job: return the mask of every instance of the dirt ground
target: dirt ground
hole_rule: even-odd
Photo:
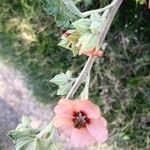
[[[29,116],[32,120],[32,126],[36,128],[37,127],[46,125],[51,119],[53,115],[52,106],[42,106],[44,105],[38,103],[34,97],[32,97],[32,93],[29,89],[28,91],[26,84],[26,80],[22,73],[18,71],[8,67],[1,63],[0,64],[0,150],[4,149],[5,150],[11,150],[13,149],[13,145],[11,139],[7,136],[8,132],[9,131],[15,129],[20,120],[21,120],[21,116],[24,115]]]

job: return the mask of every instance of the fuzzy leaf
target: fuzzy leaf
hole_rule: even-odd
[[[69,78],[66,74],[62,73],[57,75],[52,79],[49,81],[57,85],[62,85],[67,83],[69,79]]]
[[[72,86],[72,82],[69,82],[63,85],[60,85],[58,91],[57,90],[57,95],[66,95],[68,93]]]
[[[43,130],[35,129],[31,128],[30,123],[32,122],[27,117],[23,117],[22,122],[17,126],[16,130],[10,131],[9,136],[13,138],[15,145],[15,150],[51,150],[53,147],[52,143],[56,145],[56,149],[57,148],[59,144],[60,147],[60,145],[59,143],[54,141],[53,138],[54,131],[53,128],[52,124],[50,124],[45,128]]]
[[[59,89],[57,91],[57,95],[66,95],[69,91],[72,86],[72,85],[75,81],[77,79],[72,77],[72,72],[68,70],[66,73],[67,74],[62,73],[57,75],[52,79],[49,81],[59,86]]]
[[[80,16],[81,18],[81,14],[80,12],[75,6],[73,2],[69,0],[68,1],[66,0],[41,0],[43,4],[44,9],[48,14],[53,16],[55,19],[58,25],[58,26],[69,27],[72,21],[73,21],[79,18]]]

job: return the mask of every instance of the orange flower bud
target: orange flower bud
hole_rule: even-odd
[[[101,50],[92,49],[94,50],[87,52],[80,52],[79,55],[93,56],[94,58],[94,56],[101,57],[103,56],[104,52]]]

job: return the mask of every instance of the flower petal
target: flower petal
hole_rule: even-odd
[[[87,125],[87,129],[91,135],[93,137],[94,137],[97,142],[103,143],[107,140],[108,136],[108,131],[106,125],[106,121],[103,117],[102,119],[92,119],[90,120],[90,124]]]
[[[62,131],[64,135],[69,136],[70,136],[72,130],[74,126],[73,127],[73,123],[72,120],[68,119],[69,118],[64,118],[56,115],[53,119],[52,122],[53,125],[57,128],[59,129],[57,130],[61,130],[61,133]]]
[[[101,114],[100,115],[100,110],[98,106],[93,103],[89,100],[74,100],[74,110],[78,112],[78,111],[82,111],[86,113],[88,118],[95,118],[95,119],[99,118]]]
[[[89,134],[86,128],[84,128],[78,129],[74,128],[71,133],[71,143],[76,147],[84,148],[85,147],[89,145],[91,145],[95,143],[96,142],[93,137]]]
[[[54,110],[56,114],[61,116],[64,117],[68,118],[72,118],[73,113],[74,111],[73,107],[73,103],[72,100],[62,99],[58,102],[58,104],[55,108]]]
[[[105,118],[101,117],[99,118],[100,120],[102,125],[107,128],[107,122]]]

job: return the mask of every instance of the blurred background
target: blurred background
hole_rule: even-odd
[[[149,96],[150,78],[149,72],[150,64],[150,11],[146,4],[141,5],[132,0],[124,1],[117,14],[114,20],[105,42],[106,42],[105,56],[101,59],[96,61],[93,67],[92,72],[90,91],[90,96],[100,107],[104,115],[108,121],[110,136],[108,143],[110,145],[114,145],[112,149],[139,150],[146,150],[150,149],[150,94]],[[32,101],[33,98],[40,103],[45,105],[46,112],[49,105],[57,102],[59,98],[56,94],[58,87],[48,81],[60,72],[65,72],[70,69],[76,76],[82,68],[87,57],[73,57],[71,52],[67,50],[57,46],[57,44],[61,37],[62,31],[56,24],[53,18],[44,11],[41,1],[35,0],[1,0],[0,7],[0,67],[0,81],[0,111],[4,113],[2,101],[7,101],[6,96],[12,99],[13,91],[16,86],[23,92],[20,87],[24,88],[24,83],[21,83],[21,87],[17,85],[20,80],[24,80],[28,95],[28,101]],[[75,2],[78,7],[82,11],[103,7],[108,4],[111,0],[75,0]],[[3,78],[7,73],[6,81],[12,77],[11,83],[5,81],[5,93]],[[0,135],[0,150],[5,145]],[[0,126],[0,134],[5,133],[0,124]],[[18,76],[19,81],[15,83],[13,79],[17,77]],[[0,114],[0,120],[5,120],[5,114],[3,118]],[[25,111],[28,111],[28,106],[24,106]],[[8,126],[10,126],[10,120],[7,120]],[[15,70],[22,72],[17,74]],[[8,92],[10,87],[12,93]],[[16,124],[12,125],[14,129]],[[17,103],[15,98],[14,104]],[[18,119],[14,122],[18,123]],[[8,96],[4,95],[3,93],[7,94]],[[26,98],[20,100],[26,100]]]

